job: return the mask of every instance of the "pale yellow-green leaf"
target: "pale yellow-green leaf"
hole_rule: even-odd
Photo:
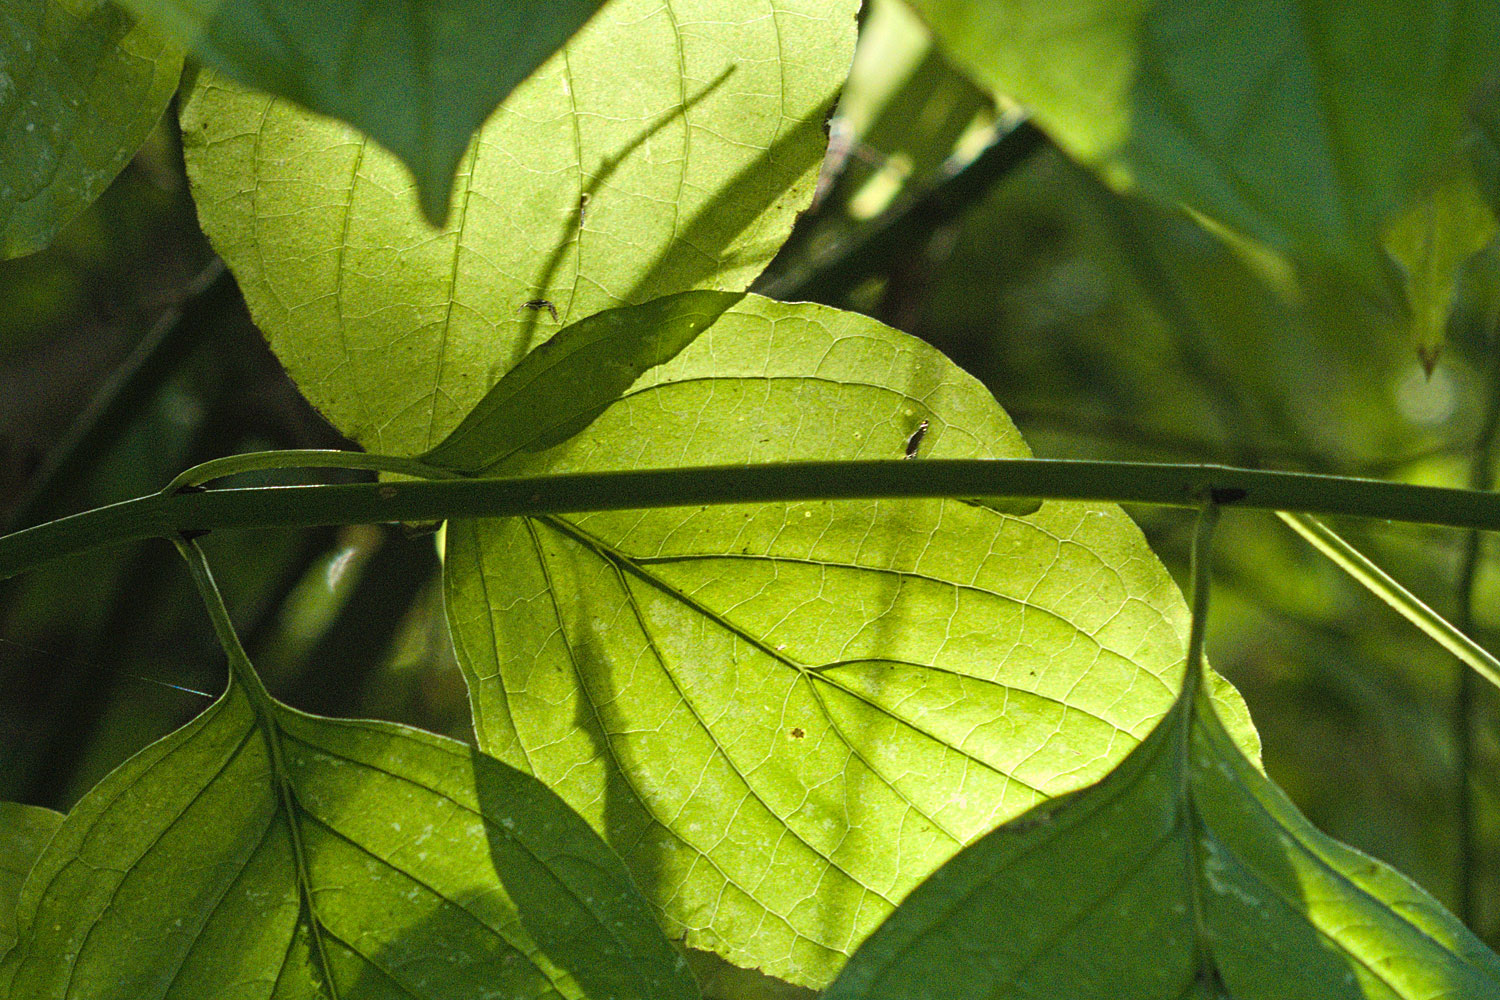
[[[1428,894],[1387,866],[1320,833],[1235,746],[1212,705],[1183,698],[1154,732],[1099,784],[1039,807],[965,849],[917,890],[864,945],[826,995],[829,1000],[990,1000],[1013,997],[1079,1000],[1291,1000],[1487,1000],[1500,994],[1500,959]]]
[[[415,454],[435,445],[510,367],[557,328],[601,309],[695,288],[738,290],[747,286],[776,252],[813,189],[824,146],[823,121],[851,61],[855,0],[616,0],[505,100],[462,160],[448,225],[436,233],[421,219],[409,177],[395,159],[352,130],[209,74],[202,75],[181,117],[189,169],[203,226],[238,278],[257,322],[305,395],[344,432],[374,451]]]
[[[619,850],[672,933],[738,963],[802,985],[825,986],[854,948],[910,890],[964,844],[1047,797],[1075,789],[1107,774],[1169,708],[1181,674],[1187,613],[1177,589],[1127,516],[1113,506],[1050,502],[1024,518],[956,500],[886,500],[698,507],[450,523],[447,535],[447,607],[482,747],[551,785]],[[500,475],[802,460],[901,459],[915,428],[928,421],[918,460],[1027,456],[1021,437],[987,391],[932,348],[860,315],[749,296],[732,305],[671,359],[647,370],[576,436],[557,444],[548,418],[496,429]],[[1217,691],[1248,747],[1255,741],[1237,694]],[[478,427],[463,447],[479,453]]]
[[[462,744],[400,725],[315,718],[275,704],[258,713],[238,682],[199,717],[120,766],[75,806],[39,857],[16,906],[19,942],[0,964],[0,995],[12,1000],[409,1000],[693,1000],[697,993],[684,961],[664,939],[622,866],[586,825],[540,783]]]

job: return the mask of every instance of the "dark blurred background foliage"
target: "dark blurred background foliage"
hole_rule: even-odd
[[[1456,313],[1441,362],[1429,378],[1396,323],[1350,294],[1287,275],[1274,261],[1226,242],[1183,213],[1117,195],[945,65],[905,9],[883,0],[870,7],[851,84],[831,125],[832,146],[819,199],[757,288],[783,299],[809,298],[864,312],[932,342],[990,387],[1041,456],[1211,461],[1465,486],[1497,382],[1488,322],[1478,308]],[[265,448],[350,447],[307,405],[271,356],[197,226],[170,115],[111,188],[45,252],[0,265],[0,524],[14,528],[159,489],[175,472],[210,457]],[[1477,688],[1471,750],[1454,718],[1461,667],[1270,516],[1241,512],[1226,517],[1217,558],[1218,591],[1209,647],[1216,666],[1243,690],[1264,740],[1267,771],[1323,830],[1398,866],[1452,907],[1460,901],[1461,760],[1472,751],[1475,930],[1500,945],[1500,793],[1496,698]],[[191,718],[224,683],[222,657],[170,546],[140,543],[58,562],[0,586],[0,797],[64,809],[122,759]],[[205,539],[248,647],[275,694],[307,711],[391,718],[467,739],[467,705],[445,632],[433,537],[392,525],[299,532],[222,532]],[[1335,526],[1440,612],[1462,619],[1459,585],[1466,541],[1462,532],[1354,522]],[[1158,554],[1181,578],[1189,524],[1180,513],[1134,509]],[[1474,637],[1492,648],[1500,625],[1500,584],[1482,558],[1476,578]]]

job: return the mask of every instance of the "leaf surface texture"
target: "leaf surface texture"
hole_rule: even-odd
[[[0,802],[0,957],[15,943],[15,906],[26,877],[44,847],[63,819],[61,814],[49,809],[10,802]]]
[[[79,802],[39,860],[18,902],[20,942],[0,967],[0,992],[12,997],[141,1000],[204,998],[394,998],[574,997],[690,1000],[697,993],[684,963],[663,938],[620,863],[577,816],[535,780],[451,740],[392,724],[325,720],[276,706],[274,719],[259,719],[237,684],[195,721],[131,758]]]
[[[850,62],[854,38],[855,0],[617,0],[509,96],[479,132],[460,165],[448,223],[436,232],[420,219],[410,182],[397,162],[352,129],[205,73],[181,115],[189,169],[203,226],[240,281],[252,313],[302,391],[339,429],[375,452],[415,454],[433,447],[526,352],[563,326],[603,309],[697,288],[740,291],[769,263],[811,195],[825,144],[824,119]]]
[[[1387,866],[1318,832],[1240,751],[1207,701],[1182,699],[1163,723],[1099,784],[1034,809],[964,850],[919,888],[863,946],[826,994],[827,1000],[965,1000],[1002,996],[1124,1000],[1172,997],[1278,1000],[1288,997],[1476,1000],[1500,994],[1500,959],[1416,885]]]
[[[672,932],[737,964],[807,985],[824,986],[857,944],[914,886],[964,844],[1042,800],[1104,776],[1169,708],[1181,672],[1186,616],[1180,595],[1131,522],[1114,506],[1049,503],[1025,518],[959,500],[886,500],[688,508],[450,523],[445,576],[451,625],[468,681],[481,747],[541,778],[584,815],[621,854]],[[490,471],[510,475],[802,460],[900,459],[920,422],[928,422],[918,459],[1027,456],[1019,435],[985,389],[928,346],[858,315],[746,296],[667,362],[650,369],[575,438],[533,451],[524,442],[550,433],[541,419],[511,429],[510,456]],[[1222,692],[1248,743],[1254,740],[1236,694]]]
[[[130,160],[163,113],[181,75],[182,52],[104,0],[9,0],[0,11],[0,259],[31,253],[46,247],[64,225],[93,202]]]

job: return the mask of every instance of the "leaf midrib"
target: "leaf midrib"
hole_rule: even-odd
[[[618,574],[629,573],[647,583],[793,671],[810,687],[826,719],[847,749],[905,805],[960,847],[967,841],[913,802],[883,771],[872,765],[850,739],[845,737],[813,681],[818,680],[860,702],[889,719],[1005,780],[1015,783],[1041,797],[1049,797],[1045,791],[944,740],[869,699],[864,693],[783,653],[639,565],[631,557],[559,516],[538,519],[596,554]],[[622,588],[631,602],[634,614],[665,674],[701,728],[710,735],[716,750],[722,754],[762,806],[785,826],[787,822],[764,802],[735,762],[724,751],[692,701],[683,692],[649,630],[629,588],[622,580]],[[834,864],[823,852],[802,841],[814,854]],[[854,884],[869,888],[850,875]],[[538,559],[545,559],[538,546]]]
[[[329,747],[316,744],[287,733],[285,738],[301,745],[313,754],[342,760],[353,766],[384,775],[394,781],[414,787],[425,793],[448,802],[456,809],[475,818],[488,829],[499,824],[481,810],[457,799],[433,785],[423,784],[379,765],[341,753]],[[540,871],[545,873],[567,895],[574,899],[620,947],[622,955],[632,952],[631,944],[619,935],[613,921],[566,882],[561,879],[549,864],[542,859],[527,840],[507,830],[502,835],[519,847],[530,857]],[[310,810],[304,810],[310,819],[360,851],[379,861],[426,888],[435,896],[451,904],[494,933],[498,933],[459,902],[444,895],[412,872],[377,854]],[[446,753],[442,748],[428,747]]]
[[[1004,779],[1011,780],[1044,797],[1049,797],[1046,792],[940,738],[910,720],[895,714],[835,677],[825,675],[829,669],[858,662],[889,662],[999,687],[1007,691],[1036,697],[1093,719],[1121,735],[1138,743],[1139,739],[1115,723],[1081,707],[1041,693],[1004,684],[999,681],[963,674],[937,665],[881,658],[862,660],[843,660],[827,664],[809,665],[787,655],[682,591],[673,584],[648,570],[646,561],[636,559],[563,517],[554,515],[539,519],[592,550],[606,561],[622,567],[668,596],[681,602],[721,628],[808,679],[815,678],[867,705],[871,709]],[[900,575],[898,571],[847,565],[850,570]],[[1038,613],[1048,614],[1087,636],[1078,626],[1038,607]],[[964,585],[920,577],[935,584],[963,589]],[[980,593],[1006,600],[1014,599],[972,588]],[[1165,686],[1165,681],[1142,669],[1147,674]],[[738,557],[761,558],[774,562],[780,557]],[[1099,649],[1105,649],[1101,644],[1089,637]],[[1024,608],[1033,606],[1018,601]]]

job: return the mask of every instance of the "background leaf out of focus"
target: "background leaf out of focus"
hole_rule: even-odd
[[[1404,325],[1347,287],[1292,282],[1264,258],[1231,247],[1186,214],[1117,193],[1027,125],[1000,158],[986,143],[1014,117],[946,64],[907,7],[881,0],[867,7],[854,73],[830,128],[832,145],[817,200],[758,287],[782,299],[808,298],[860,311],[927,339],[988,385],[1040,456],[1215,461],[1465,486],[1495,375],[1480,310],[1457,310],[1437,368],[1427,375]],[[0,264],[0,524],[13,528],[154,490],[188,464],[242,450],[342,445],[283,375],[202,236],[188,194],[172,111],[110,189],[43,253]],[[1243,691],[1263,737],[1266,769],[1320,828],[1399,867],[1451,906],[1456,902],[1459,748],[1453,717],[1459,665],[1269,516],[1240,512],[1225,517],[1210,646],[1216,666]],[[66,808],[112,766],[197,713],[223,686],[216,646],[170,547],[133,545],[55,563],[0,587],[0,798]],[[467,739],[466,695],[446,637],[433,536],[410,530],[367,526],[300,532],[221,532],[205,538],[250,652],[276,696],[311,712],[389,718]],[[1335,525],[1440,611],[1456,615],[1462,533],[1351,522]],[[1500,828],[1495,738],[1481,735],[1475,751],[1476,931],[1500,943],[1500,871],[1491,863]],[[1179,575],[1186,563],[1186,524],[1180,517],[1134,509],[1158,553]],[[1487,646],[1500,637],[1499,580],[1479,574],[1474,636]],[[1478,734],[1496,732],[1496,704],[1480,690]]]

